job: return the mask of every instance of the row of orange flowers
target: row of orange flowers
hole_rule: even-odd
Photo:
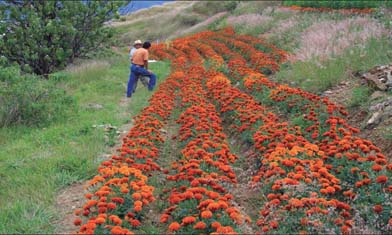
[[[384,230],[388,228],[388,223],[391,223],[391,215],[385,213],[381,216],[370,209],[362,205],[369,202],[373,204],[372,208],[376,208],[379,212],[381,207],[385,211],[390,211],[391,207],[390,203],[382,203],[379,196],[374,196],[375,191],[384,198],[390,199],[391,195],[390,190],[391,186],[387,184],[382,183],[391,176],[390,169],[392,165],[388,165],[385,156],[380,153],[380,149],[369,141],[353,136],[358,130],[348,125],[341,115],[335,116],[332,114],[347,114],[344,110],[331,102],[326,98],[322,98],[302,90],[271,82],[262,75],[257,72],[244,79],[244,84],[254,88],[259,84],[263,84],[263,89],[256,89],[253,94],[262,91],[271,94],[263,97],[270,97],[272,101],[284,101],[288,103],[290,109],[302,108],[309,111],[304,118],[309,121],[313,121],[314,125],[309,125],[306,129],[307,132],[314,130],[314,131],[308,140],[313,141],[317,144],[320,149],[328,154],[324,159],[326,164],[336,167],[335,171],[338,178],[345,182],[344,193],[350,198],[354,195],[363,194],[355,198],[355,209],[360,210],[368,210],[369,214],[374,216],[365,216],[376,220],[378,222],[373,224],[375,228]],[[351,168],[344,168],[345,163],[345,159],[340,159],[344,156],[349,160]],[[353,178],[351,171],[358,172]],[[324,120],[319,117],[326,117]],[[281,94],[280,98],[277,94]]]
[[[207,84],[208,90],[220,108],[222,113],[229,112],[237,114],[234,118],[241,120],[241,125],[238,131],[246,131],[250,127],[258,130],[253,136],[254,146],[260,151],[261,163],[258,173],[254,178],[254,182],[261,182],[263,190],[268,200],[264,203],[260,213],[261,217],[257,221],[257,225],[261,227],[262,232],[273,230],[284,233],[284,229],[295,228],[299,231],[318,232],[324,232],[328,229],[340,227],[332,222],[330,218],[339,219],[345,221],[343,215],[349,215],[350,206],[334,198],[333,193],[341,189],[340,182],[324,165],[322,158],[324,154],[318,147],[310,143],[298,134],[298,129],[289,127],[286,123],[279,123],[275,115],[266,111],[266,109],[258,104],[251,97],[228,85],[224,86],[222,83],[229,84],[224,81],[224,75],[211,73],[207,78]],[[249,112],[259,113],[264,109],[264,115],[256,119],[262,123],[253,122],[249,116]],[[285,218],[287,224],[281,228],[280,222]],[[308,220],[311,222],[301,224],[301,220]],[[312,203],[299,203],[312,200]],[[324,223],[328,223],[328,226],[320,226]],[[246,129],[240,128],[246,125]],[[343,227],[346,231],[349,228]]]
[[[381,207],[385,211],[390,211],[391,207],[390,203],[382,203],[378,196],[374,196],[375,191],[384,198],[391,199],[391,186],[387,184],[382,183],[392,176],[390,171],[391,165],[387,165],[386,158],[374,144],[369,141],[353,136],[359,130],[348,125],[342,116],[346,114],[345,110],[326,99],[297,88],[292,88],[285,85],[281,85],[270,81],[261,74],[255,72],[244,79],[244,84],[248,89],[253,90],[254,94],[261,91],[269,93],[269,99],[277,103],[282,102],[286,102],[289,110],[299,109],[305,112],[304,119],[309,122],[305,128],[306,132],[313,132],[310,134],[306,134],[307,139],[317,144],[320,149],[327,153],[324,159],[326,164],[334,166],[337,177],[342,180],[347,181],[343,190],[348,198],[353,199],[351,195],[358,195],[355,199],[355,209],[360,210],[368,209],[362,205],[370,202],[379,212]],[[368,217],[377,217],[374,226],[378,229],[386,229],[391,221],[391,216],[386,213],[381,216],[369,209],[368,210],[373,216],[365,216]],[[350,168],[345,168],[346,162],[348,159]],[[353,171],[358,173],[352,176]],[[250,68],[245,67],[245,70]]]
[[[175,72],[165,80],[166,81],[159,86],[158,91],[150,98],[150,105],[143,109],[141,113],[134,118],[134,126],[123,140],[122,146],[118,150],[119,156],[112,156],[111,160],[104,161],[98,169],[98,173],[89,183],[89,192],[85,196],[88,200],[82,208],[75,211],[75,215],[86,217],[86,219],[79,218],[75,219],[74,224],[80,227],[79,234],[101,234],[105,233],[118,234],[133,234],[132,229],[141,226],[146,212],[146,206],[155,200],[153,193],[155,188],[148,181],[148,176],[152,171],[160,170],[160,166],[155,162],[159,155],[159,147],[164,141],[161,130],[173,109],[175,96],[173,96],[179,86]]]
[[[229,82],[223,75],[217,75],[219,76],[209,77],[207,78],[208,82],[207,81],[207,86],[211,88],[224,88],[225,86],[230,84],[230,80]],[[244,105],[249,104],[253,104],[254,106],[255,102],[250,102],[250,99],[246,100],[243,102],[238,102],[238,98],[239,96],[243,97],[244,96],[248,98],[250,97],[239,92],[236,93],[240,95],[238,96],[234,95],[233,93],[227,92],[228,93],[224,93],[228,96],[224,98],[225,102],[229,105],[236,101],[237,101],[238,106],[236,107],[244,107]],[[257,117],[253,117],[248,120],[252,120],[255,121],[258,119],[263,119],[262,115]],[[271,221],[272,228],[277,228],[277,222],[275,221]],[[261,110],[264,110],[260,107],[255,113],[260,114],[262,114]],[[247,126],[241,126],[242,129],[245,129],[251,125],[249,122]],[[239,117],[240,120],[243,121],[247,119],[247,117]],[[264,231],[268,230],[268,226],[263,226]],[[252,109],[246,108],[240,111],[246,110],[250,110]],[[264,117],[264,121],[268,120],[268,117]],[[259,220],[259,225],[264,225],[260,222],[263,220]],[[341,203],[338,205],[345,205],[347,208],[346,204]],[[211,94],[215,93],[211,90],[209,90]],[[324,200],[319,200],[324,203],[326,201]],[[200,73],[204,70],[200,69],[199,72]],[[230,111],[228,108],[226,111]],[[270,116],[274,116],[271,113]],[[271,128],[275,130],[277,129],[275,128]],[[269,205],[270,204],[265,205],[268,207]],[[252,115],[248,115],[248,117],[251,116]],[[273,202],[276,203],[276,200]]]
[[[238,158],[231,153],[226,141],[226,137],[222,132],[221,121],[213,105],[207,101],[206,94],[201,85],[200,72],[202,61],[197,50],[192,50],[182,42],[177,42],[177,48],[181,47],[196,64],[188,68],[185,73],[177,68],[177,72],[183,74],[177,81],[183,85],[180,90],[181,104],[183,111],[176,122],[180,125],[178,135],[174,137],[178,140],[182,158],[172,163],[170,172],[167,179],[176,183],[169,190],[168,200],[170,204],[161,216],[161,222],[168,224],[168,231],[180,234],[192,232],[214,234],[236,234],[238,230],[238,225],[244,222],[239,210],[230,201],[235,197],[228,193],[222,183],[231,184],[236,183],[236,176],[230,165]],[[204,50],[202,47],[197,49]]]
[[[223,56],[235,57],[240,63],[234,64],[248,75],[244,83],[249,88],[260,83],[269,88],[277,86],[283,96],[287,93],[292,96],[299,96],[299,101],[306,100],[310,110],[308,119],[315,121],[318,126],[322,122],[316,118],[323,109],[317,110],[311,108],[326,105],[326,110],[329,115],[327,120],[322,124],[328,128],[315,142],[316,145],[308,145],[306,140],[301,138],[301,132],[296,128],[291,128],[287,125],[269,123],[264,126],[264,130],[257,133],[254,138],[259,149],[268,153],[263,159],[267,161],[265,165],[270,160],[268,156],[276,157],[274,153],[294,155],[306,153],[310,157],[316,157],[315,152],[303,147],[310,146],[317,151],[317,159],[321,160],[322,166],[335,174],[328,173],[327,181],[321,176],[324,186],[320,191],[323,195],[332,195],[339,198],[340,196],[350,204],[356,203],[353,212],[357,215],[362,212],[361,219],[354,221],[359,224],[370,219],[375,220],[374,228],[388,231],[388,219],[391,224],[389,211],[391,211],[389,200],[383,201],[378,198],[382,197],[390,200],[391,195],[390,185],[386,184],[391,170],[391,164],[387,165],[385,158],[373,144],[352,135],[356,130],[345,123],[344,119],[338,116],[332,116],[333,112],[344,113],[342,109],[327,100],[305,92],[270,82],[261,74],[248,67],[245,60],[229,49]],[[263,116],[259,113],[251,115],[243,100],[236,110],[248,114],[239,118],[241,125],[239,131],[244,131],[258,126],[250,124],[263,120]],[[229,42],[234,45],[232,41],[226,39],[222,40],[222,35],[210,32],[193,36],[193,39],[211,43],[210,47],[219,51],[226,50],[225,45],[219,42],[214,43],[211,39],[220,38],[220,41]],[[293,138],[285,128],[299,136],[291,140],[281,139],[287,149],[280,149],[279,142],[269,144],[268,134],[277,133],[276,139],[286,137]],[[348,231],[354,222],[341,220],[333,223],[341,226],[343,231]],[[288,167],[282,163],[283,165],[274,166],[267,174],[267,178],[282,172],[279,168]],[[310,183],[309,174],[314,177],[320,176],[312,172],[302,177],[296,173],[291,174],[298,181],[302,179]],[[225,98],[227,102],[227,106],[238,98],[232,94],[228,94]],[[310,162],[294,161],[294,167],[310,164]],[[224,85],[230,81],[219,76],[215,76],[214,80],[220,80]],[[349,211],[343,211],[341,216],[348,218],[352,217]],[[228,107],[222,107],[222,112],[231,111]],[[290,104],[294,106],[298,100],[293,99]],[[344,169],[348,159],[350,168]],[[335,181],[336,185],[329,185],[331,180]],[[270,92],[272,98],[278,92]],[[363,206],[365,202],[370,202],[369,206]],[[344,206],[343,209],[349,210],[350,206]],[[274,187],[279,188],[280,180]],[[297,181],[289,181],[296,185]],[[213,86],[223,86],[218,83]],[[339,185],[339,179],[344,183]],[[348,205],[342,202],[338,205]],[[302,145],[295,145],[299,141]],[[292,165],[285,160],[285,164]],[[263,173],[258,177],[265,177]],[[321,161],[316,161],[319,166]],[[275,222],[272,227],[277,227]],[[238,45],[236,49],[242,49]],[[257,91],[265,91],[264,88]],[[244,120],[250,120],[247,124]],[[264,142],[269,145],[263,146]],[[258,107],[258,111],[263,110]],[[314,168],[318,172],[318,167]],[[319,225],[321,223],[313,223]]]

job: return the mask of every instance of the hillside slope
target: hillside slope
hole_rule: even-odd
[[[391,93],[387,91],[379,91],[373,86],[366,85],[366,81],[354,75],[364,73],[375,66],[388,64],[392,62],[392,49],[391,10],[383,8],[377,9],[372,13],[358,14],[336,11],[320,12],[316,11],[304,12],[280,6],[280,3],[264,1],[258,2],[241,2],[231,5],[226,2],[174,2],[142,10],[123,18],[119,21],[112,24],[118,31],[119,44],[128,45],[134,40],[138,39],[159,42],[172,40],[176,38],[205,30],[217,30],[232,25],[237,33],[246,34],[262,38],[282,49],[289,52],[289,61],[283,65],[280,71],[269,76],[272,79],[322,95],[327,96],[336,102],[347,107],[350,113],[349,121],[353,125],[363,130],[363,136],[380,143],[383,150],[392,158],[392,123],[390,110],[382,114],[377,121],[377,125],[368,124],[369,120],[375,115],[374,106],[385,104],[391,98]]]

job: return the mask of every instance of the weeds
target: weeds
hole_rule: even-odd
[[[367,102],[371,93],[371,89],[368,87],[367,86],[365,87],[359,86],[361,87],[357,87],[352,90],[352,95],[351,97],[349,106],[352,107],[357,107],[365,105]]]

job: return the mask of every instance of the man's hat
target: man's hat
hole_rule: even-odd
[[[141,45],[142,44],[141,40],[136,40],[134,43],[134,45],[140,44]]]

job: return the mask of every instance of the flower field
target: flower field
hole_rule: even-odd
[[[150,100],[150,105],[134,118],[135,124],[124,139],[116,155],[110,160],[102,162],[95,177],[89,183],[86,205],[74,211],[77,217],[74,222],[80,234],[139,234],[147,222],[152,223],[151,210],[158,219],[155,225],[162,233],[181,234],[302,233],[392,233],[392,165],[373,142],[355,136],[360,131],[346,123],[347,111],[327,99],[308,92],[269,80],[267,76],[276,72],[287,57],[287,53],[258,38],[235,34],[231,27],[217,32],[206,31],[174,40],[169,44],[154,44],[150,52],[157,60],[171,60],[172,72],[158,88]],[[247,205],[239,205],[239,196],[231,190],[244,182],[251,193],[257,192],[257,213],[252,213]],[[247,182],[239,181],[239,175],[247,170],[243,160],[250,162],[257,169]],[[246,159],[234,151],[233,137],[237,144],[252,152]],[[162,151],[168,142],[175,154],[169,156]],[[157,174],[165,176],[162,184],[150,179]]]

